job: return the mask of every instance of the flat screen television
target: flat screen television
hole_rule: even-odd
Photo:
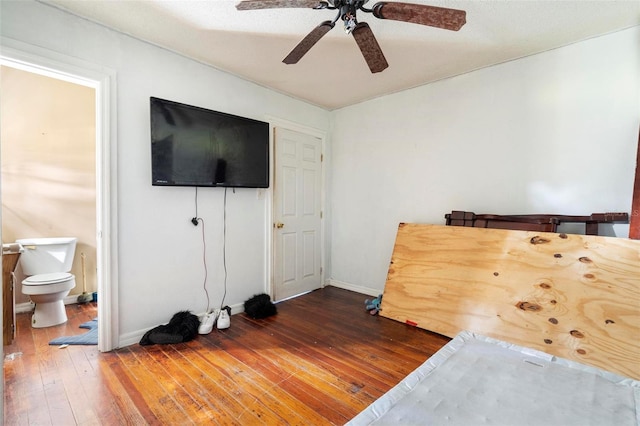
[[[269,188],[269,123],[157,98],[150,97],[150,110],[152,169],[152,185],[161,186],[194,186],[264,188]]]

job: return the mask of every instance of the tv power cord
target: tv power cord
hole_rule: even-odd
[[[204,219],[198,217],[198,188],[196,185],[195,190],[195,216],[190,219],[190,221],[194,227],[197,227],[199,222],[202,222],[202,242],[203,248],[202,257],[204,272],[203,289],[205,293],[207,301],[206,312],[205,317],[213,313],[213,310],[210,310],[210,300],[209,293],[207,289],[207,285],[208,271],[206,259],[206,251],[205,228],[205,224]]]

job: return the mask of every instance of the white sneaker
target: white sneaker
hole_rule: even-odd
[[[201,321],[198,331],[199,334],[209,334],[212,330],[215,322],[219,311],[215,310],[211,312],[206,314],[205,314]]]
[[[226,309],[222,309],[224,310],[221,310],[219,315],[217,319],[217,328],[220,329],[226,329],[230,327],[230,318],[228,313]]]

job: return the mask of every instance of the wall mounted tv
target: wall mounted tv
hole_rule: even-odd
[[[150,97],[150,108],[152,169],[152,185],[161,186],[197,186],[263,188],[269,188],[269,124],[264,122],[157,98]]]

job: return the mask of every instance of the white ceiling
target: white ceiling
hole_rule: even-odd
[[[640,0],[578,1],[487,0],[481,1],[446,0],[403,0],[409,2],[467,10],[467,23],[457,32],[408,23],[378,19],[369,14],[358,12],[358,20],[369,23],[389,63],[389,68],[380,73],[371,74],[352,36],[345,34],[339,23],[295,65],[285,65],[281,61],[303,37],[322,21],[334,19],[336,12],[331,10],[281,9],[242,11],[234,9],[239,0],[158,0],[134,1],[112,0],[40,0],[111,28],[168,49],[294,97],[331,110],[456,75],[573,43],[640,24]],[[371,7],[379,0],[370,0],[367,6]]]

